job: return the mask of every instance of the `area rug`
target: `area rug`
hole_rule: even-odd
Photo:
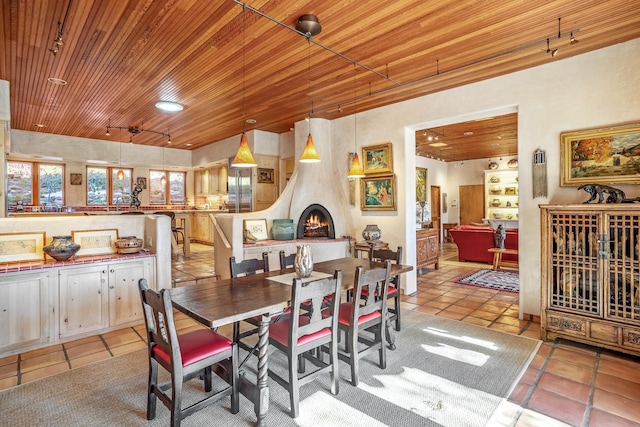
[[[519,275],[518,271],[513,271],[481,269],[457,279],[456,282],[459,283],[476,286],[511,292],[519,292]]]
[[[340,390],[337,396],[331,395],[329,376],[301,388],[300,416],[294,420],[289,415],[289,397],[283,388],[269,380],[270,396],[269,412],[265,421],[272,426],[410,426],[478,427],[486,425],[500,404],[510,393],[537,350],[540,341],[417,312],[404,310],[402,332],[397,334],[397,350],[387,352],[387,369],[380,369],[376,362],[377,352],[362,359],[360,367],[360,385],[354,388],[348,381],[350,375],[348,366],[340,361]],[[165,426],[169,424],[169,411],[158,401],[156,420],[145,420],[147,366],[146,351],[138,351],[12,388],[0,393],[0,426]],[[252,403],[242,396],[239,415],[231,415],[229,397],[186,418],[182,426],[255,426],[255,416]],[[193,380],[185,384],[185,400],[189,401],[202,390],[201,381]],[[268,365],[278,371],[286,366],[278,351],[271,351]],[[244,366],[244,374],[251,378],[255,374],[252,366]]]

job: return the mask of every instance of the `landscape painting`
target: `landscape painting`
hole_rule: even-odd
[[[626,183],[640,183],[640,124],[627,125],[600,129],[561,133],[561,186],[576,186],[589,183],[605,184]]]

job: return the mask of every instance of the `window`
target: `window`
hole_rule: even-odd
[[[7,161],[7,203],[9,206],[16,205],[19,200],[25,205],[33,205],[33,185],[34,183],[32,178],[33,170],[33,164],[30,162],[19,162]]]
[[[64,172],[64,168],[62,165],[40,164],[38,166],[38,188],[39,200],[41,205],[49,205],[64,206],[64,184],[63,180]]]
[[[124,179],[120,180],[117,179],[117,173],[120,168],[97,167],[87,167],[87,205],[101,205],[105,206],[108,204],[113,205],[130,203],[132,184],[132,170],[123,168],[124,175]]]
[[[16,205],[19,200],[25,205],[50,205],[63,206],[65,201],[64,192],[64,166],[57,164],[43,164],[32,162],[25,162],[7,161],[7,203],[9,206]]]
[[[184,204],[186,199],[185,196],[185,178],[186,174],[183,172],[171,172],[152,170],[150,172],[150,205],[157,205]],[[162,178],[165,177],[166,183],[162,184]]]

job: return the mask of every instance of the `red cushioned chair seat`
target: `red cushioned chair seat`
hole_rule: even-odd
[[[232,345],[232,341],[225,337],[211,330],[203,329],[183,334],[178,337],[183,366],[187,366],[208,357],[229,349]],[[167,363],[170,363],[170,355],[160,348],[156,346],[153,352]]]
[[[285,346],[288,346],[289,339],[290,319],[286,319],[272,323],[269,328],[269,337]],[[325,328],[312,334],[305,335],[298,338],[298,345],[300,346],[317,339],[331,334],[330,328]],[[299,319],[299,325],[302,326],[309,324],[309,317],[302,315]]]
[[[352,303],[340,303],[338,322],[345,325],[350,325],[351,316],[352,308]],[[380,311],[375,311],[365,315],[361,315],[358,319],[358,324],[364,323],[381,316]]]
[[[388,296],[389,298],[393,297],[397,293],[397,289],[395,286],[389,285],[388,290]],[[361,295],[364,297],[368,296],[368,288],[364,288],[366,289],[363,289]],[[376,290],[376,294],[377,296],[377,292]]]

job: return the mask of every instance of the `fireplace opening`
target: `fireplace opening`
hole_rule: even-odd
[[[317,204],[313,204],[306,208],[303,212],[298,222],[297,233],[297,239],[310,238],[316,238],[335,239],[335,233],[333,220],[328,210],[321,205]]]

